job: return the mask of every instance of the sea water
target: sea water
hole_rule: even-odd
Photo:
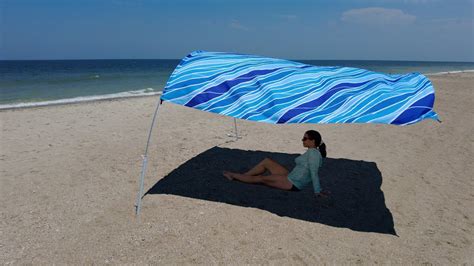
[[[126,97],[133,97],[159,94],[165,86],[168,78],[180,60],[36,60],[34,61],[0,61],[0,109],[4,109],[69,103]],[[428,74],[463,71],[474,71],[474,62],[421,62],[399,61],[385,61],[301,60],[295,60],[304,63],[317,66],[344,66],[362,68],[378,72],[393,74],[416,72]]]

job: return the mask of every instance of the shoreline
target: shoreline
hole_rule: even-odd
[[[112,101],[126,99],[141,98],[148,97],[161,96],[162,91],[153,93],[136,95],[131,95],[117,96],[108,98],[99,96],[81,97],[63,99],[59,100],[46,101],[42,102],[30,102],[24,103],[10,104],[0,105],[0,112],[4,111],[15,110],[29,109],[36,108],[44,108],[53,106],[72,105],[81,104],[85,104],[97,102]],[[77,100],[83,98],[83,100]]]
[[[452,74],[467,73],[473,73],[474,71],[474,69],[471,69],[467,70],[461,70],[451,71],[447,71],[431,73],[424,74],[422,75],[429,76],[436,76]]]
[[[129,92],[124,92],[113,94],[100,95],[92,96],[85,96],[55,100],[35,102],[24,102],[9,104],[0,104],[0,112],[4,111],[13,110],[17,110],[35,108],[42,108],[52,106],[57,106],[75,104],[91,103],[96,102],[110,101],[124,99],[147,97],[152,97],[163,94],[161,90],[157,92],[133,95],[133,94]],[[468,73],[474,73],[474,69],[470,70],[450,71],[433,73],[421,74],[429,77],[436,77],[448,75],[452,75]]]

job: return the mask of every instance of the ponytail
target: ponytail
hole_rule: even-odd
[[[318,148],[320,152],[322,157],[325,158],[326,158],[327,154],[326,150],[326,146],[325,143],[322,143]]]

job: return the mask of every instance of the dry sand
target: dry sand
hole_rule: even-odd
[[[233,131],[233,119],[166,103],[161,106],[149,151],[149,166],[145,181],[145,191],[151,190],[144,198],[141,219],[135,219],[134,209],[143,152],[157,97],[139,98],[6,111],[0,112],[1,132],[0,148],[1,200],[0,263],[5,264],[96,263],[221,264],[306,264],[325,263],[474,264],[473,237],[473,213],[474,73],[431,76],[437,95],[435,108],[443,122],[429,120],[406,127],[383,125],[272,125],[239,120],[237,125],[243,138],[234,143],[227,135]],[[315,129],[321,132],[328,147],[328,160],[321,173],[321,183],[333,192],[331,200],[312,199],[310,190],[294,193],[228,181],[219,174],[223,169],[244,170],[263,157],[274,157],[290,167],[295,154],[304,152],[300,139],[307,129]]]

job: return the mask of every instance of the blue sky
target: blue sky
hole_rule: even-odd
[[[172,0],[0,0],[0,59],[153,59],[158,58],[177,59],[194,50],[224,51],[254,54],[291,59],[386,60],[452,61],[474,61],[474,0],[380,0],[340,1],[336,0],[306,1],[302,0],[274,1]]]

